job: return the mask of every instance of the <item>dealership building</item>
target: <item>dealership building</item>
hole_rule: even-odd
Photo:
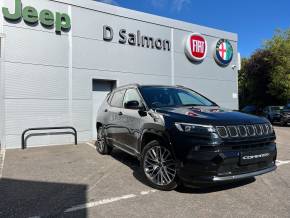
[[[116,87],[130,83],[147,84],[182,85],[198,91],[223,107],[231,109],[238,109],[238,77],[239,59],[237,49],[237,34],[134,11],[89,0],[0,0],[0,35],[0,139],[2,148],[21,148],[21,136],[24,130],[30,128],[72,126],[77,130],[79,141],[83,142],[92,140],[97,136],[95,127],[97,110],[107,93]],[[26,140],[27,147],[43,145],[64,144],[74,143],[73,137],[68,134],[35,134]]]

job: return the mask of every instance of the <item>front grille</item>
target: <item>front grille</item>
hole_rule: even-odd
[[[273,133],[273,129],[271,125],[269,124],[255,124],[253,125],[240,125],[234,126],[236,125],[226,126],[216,126],[216,128],[218,135],[222,138],[229,138],[246,137],[263,136],[267,136]]]
[[[218,133],[220,137],[224,138],[228,137],[228,134],[226,128],[223,126],[217,126],[216,128]]]
[[[255,125],[256,134],[259,136],[261,136],[263,134],[263,130],[260,124],[256,124],[258,125]]]
[[[229,135],[232,137],[238,137],[239,136],[236,126],[228,126],[228,128],[227,128],[229,132]]]
[[[247,130],[245,126],[241,125],[239,125],[238,128],[240,136],[245,137],[248,135],[247,132]]]
[[[247,125],[247,129],[249,136],[255,136],[255,129],[253,125]]]
[[[222,145],[219,148],[223,150],[238,151],[243,151],[257,149],[263,149],[267,147],[272,145],[274,142],[275,138],[276,137],[272,136],[265,137],[267,136],[260,138],[255,137],[233,138],[229,138],[225,140],[224,141]]]

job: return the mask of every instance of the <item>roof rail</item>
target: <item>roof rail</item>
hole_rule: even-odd
[[[188,88],[182,85],[176,85],[176,87],[177,87]]]
[[[131,83],[133,84],[128,84],[116,87],[115,89],[117,89],[131,86],[139,86],[139,84],[137,83]]]

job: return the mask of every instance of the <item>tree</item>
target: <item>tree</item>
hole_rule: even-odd
[[[269,91],[271,95],[275,96],[277,103],[282,104],[286,102],[290,97],[290,29],[285,32],[278,30],[274,36],[271,40],[266,41],[265,45],[265,49],[271,51],[273,58],[271,61],[272,68],[271,71],[271,81],[269,85]]]
[[[277,31],[271,40],[266,41],[264,46],[260,49],[256,50],[250,58],[242,58],[242,68],[239,74],[239,88],[240,106],[242,107],[248,104],[253,104],[259,107],[263,107],[267,105],[284,105],[290,97],[290,29],[286,31]]]

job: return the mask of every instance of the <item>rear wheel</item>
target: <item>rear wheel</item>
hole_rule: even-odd
[[[141,170],[144,177],[151,187],[158,189],[167,191],[171,190],[177,187],[177,183],[176,180],[177,176],[176,169],[176,162],[173,156],[171,150],[166,147],[162,145],[159,141],[155,140],[148,143],[144,148],[142,152],[141,163]]]
[[[104,132],[104,130],[103,126],[101,126],[98,128],[97,135],[96,148],[99,153],[103,155],[110,154],[112,150],[112,147],[107,144]]]

